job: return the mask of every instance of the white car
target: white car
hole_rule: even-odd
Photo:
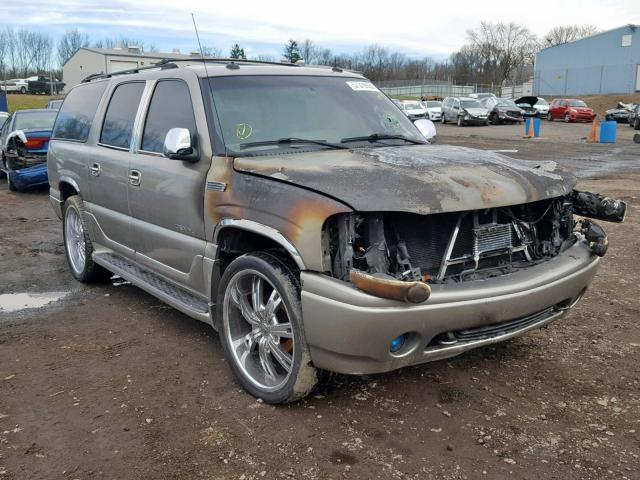
[[[399,106],[410,120],[414,120],[422,118],[428,118],[427,110],[423,106],[420,102],[416,101],[402,101]]]
[[[28,83],[26,79],[12,79],[4,81],[0,81],[0,90],[7,92],[22,93],[22,94],[27,93],[28,89]]]
[[[428,100],[421,102],[422,106],[426,109],[429,119],[433,121],[440,121],[442,114],[442,101],[436,101]]]

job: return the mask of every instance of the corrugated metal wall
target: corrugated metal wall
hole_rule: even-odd
[[[565,96],[616,93],[633,93],[637,86],[637,65],[640,65],[640,26],[626,26],[618,29],[603,33],[577,41],[543,50],[537,54],[534,76],[534,93],[543,96]],[[623,35],[628,42],[630,35],[631,45],[623,46]]]

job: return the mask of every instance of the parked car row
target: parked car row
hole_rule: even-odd
[[[446,97],[442,103],[433,101],[395,101],[410,119],[427,118],[433,121],[438,119],[443,123],[452,122],[460,126],[471,125],[482,125],[512,123],[519,123],[524,121],[526,117],[532,117],[545,118],[550,121],[559,120],[566,122],[593,121],[597,114],[585,102],[579,99],[564,98],[554,99],[549,105],[544,98],[533,96],[525,96],[514,100],[497,97],[490,93],[478,93],[463,97]],[[625,119],[633,128],[640,129],[640,116],[638,105],[623,105],[627,113],[607,111],[607,119]]]
[[[65,83],[56,78],[52,79],[47,76],[35,76],[24,79],[13,79],[0,81],[0,91],[4,91],[8,93],[19,93],[24,94],[28,93],[33,94],[47,94],[52,93],[57,94],[63,91]]]

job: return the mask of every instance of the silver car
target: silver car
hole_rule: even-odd
[[[489,125],[489,110],[482,105],[478,100],[470,97],[448,97],[444,99],[442,106],[442,115],[441,119],[442,123],[453,122],[459,126],[474,125]]]
[[[127,73],[93,77],[70,91],[57,116],[48,156],[51,204],[60,217],[70,273],[80,282],[92,282],[114,273],[217,330],[229,364],[242,387],[269,403],[286,403],[308,395],[327,371],[352,374],[376,373],[454,356],[470,349],[510,338],[560,318],[580,299],[591,282],[607,246],[606,234],[594,221],[572,215],[622,221],[625,203],[574,189],[576,181],[553,162],[522,162],[499,154],[455,146],[431,145],[423,134],[426,119],[412,122],[364,76],[333,67],[325,69],[244,61],[210,61],[205,68],[178,62]]]

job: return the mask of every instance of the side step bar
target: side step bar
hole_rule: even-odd
[[[209,306],[206,300],[170,282],[150,271],[142,268],[119,256],[111,253],[93,253],[92,257],[95,262],[108,270],[121,277],[173,307],[191,317],[212,325],[212,320],[209,314]]]

